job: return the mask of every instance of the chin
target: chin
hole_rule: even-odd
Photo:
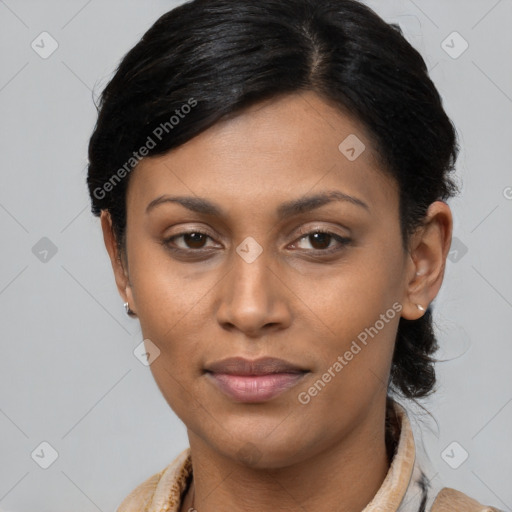
[[[269,439],[250,439],[246,438],[246,440],[237,439],[236,446],[234,440],[230,441],[231,448],[226,452],[226,445],[222,446],[220,450],[224,456],[238,462],[242,465],[255,469],[278,469],[288,467],[304,459],[306,454],[297,446],[296,439],[282,439],[278,442],[273,442]]]

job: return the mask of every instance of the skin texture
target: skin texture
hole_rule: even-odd
[[[388,379],[399,317],[418,319],[423,313],[415,304],[427,307],[441,287],[452,231],[451,209],[442,201],[432,203],[424,225],[411,238],[407,252],[403,250],[400,236],[398,190],[395,180],[378,168],[363,126],[311,91],[269,99],[217,124],[167,155],[143,159],[131,175],[127,194],[127,254],[118,254],[108,212],[102,212],[101,222],[119,293],[138,317],[144,338],[152,341],[162,352],[149,367],[164,397],[187,428],[193,461],[195,508],[201,512],[295,510],[344,511],[362,510],[378,491],[389,468],[385,445],[385,403]],[[204,374],[204,366],[233,355],[254,359],[264,356],[279,357],[310,370],[299,384],[271,400],[252,404],[236,402],[219,391]],[[300,404],[297,394],[308,389],[344,354],[360,333],[376,323],[397,302],[403,307],[308,404]],[[368,209],[345,201],[335,201],[313,210],[279,219],[275,211],[281,203],[328,190],[337,190],[366,202]],[[148,204],[163,193],[207,198],[225,211],[221,217],[192,212],[177,203],[164,203],[145,213]],[[355,134],[367,147],[357,159],[351,162],[337,147],[349,134]],[[264,251],[252,262],[247,262],[235,251],[246,237],[253,237]],[[175,254],[161,243],[167,238],[196,229],[207,232],[207,238],[179,237],[168,243],[183,250]],[[333,237],[319,238],[305,235],[318,227],[351,240],[343,245]],[[189,491],[181,510],[188,510],[192,499]],[[337,252],[322,256],[322,251],[338,248]]]

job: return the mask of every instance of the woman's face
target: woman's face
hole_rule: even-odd
[[[154,345],[161,351],[149,366],[163,395],[195,439],[224,456],[241,459],[258,467],[281,467],[316,455],[353,433],[353,428],[383,408],[399,316],[418,318],[422,313],[410,304],[408,292],[417,268],[401,244],[397,183],[376,167],[370,143],[361,126],[310,92],[285,96],[253,107],[234,118],[219,123],[166,155],[143,159],[131,175],[127,195],[127,280],[117,271],[116,278],[122,294],[138,316],[148,352],[155,354]],[[264,357],[280,358],[306,371],[298,376],[282,375],[283,388],[255,391],[256,381],[268,383],[268,377],[227,378],[231,385],[243,389],[235,396],[222,390],[219,378],[205,370],[214,363],[233,356],[254,360]],[[187,198],[182,202],[161,200],[163,196]],[[316,229],[329,234],[307,235]]]

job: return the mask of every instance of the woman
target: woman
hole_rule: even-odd
[[[97,124],[90,141],[88,185],[94,214],[100,216],[104,239],[127,313],[139,319],[150,369],[165,399],[187,428],[190,445],[174,462],[139,485],[122,503],[117,511],[251,511],[284,510],[359,511],[495,510],[454,489],[434,490],[416,459],[414,440],[407,414],[394,398],[419,399],[434,391],[435,379],[432,356],[438,346],[432,330],[432,303],[441,286],[452,233],[452,215],[445,201],[457,191],[451,177],[459,149],[455,132],[421,57],[394,26],[387,24],[369,8],[353,0],[194,0],[163,15],[128,53],[102,94]]]

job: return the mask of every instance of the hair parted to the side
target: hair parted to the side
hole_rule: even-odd
[[[104,208],[110,212],[119,249],[124,250],[126,218],[125,191],[130,177],[125,165],[150,137],[159,139],[147,156],[163,154],[189,140],[228,115],[235,115],[248,105],[283,94],[311,90],[338,106],[341,111],[361,121],[379,157],[382,170],[396,179],[400,192],[400,221],[404,251],[411,234],[422,222],[430,204],[437,200],[446,200],[458,191],[451,177],[459,151],[455,128],[443,108],[441,97],[429,76],[424,60],[403,36],[398,25],[388,24],[367,6],[353,0],[195,0],[181,5],[160,17],[123,59],[100,97],[97,122],[89,144],[88,184],[93,214],[98,215]],[[400,319],[387,395],[399,395],[413,400],[432,393],[436,381],[432,355],[438,347],[432,326],[432,315],[430,306],[419,320]],[[110,179],[124,166],[125,171],[115,183]],[[171,127],[169,121],[173,114],[180,120]],[[183,108],[193,100],[194,108]]]

